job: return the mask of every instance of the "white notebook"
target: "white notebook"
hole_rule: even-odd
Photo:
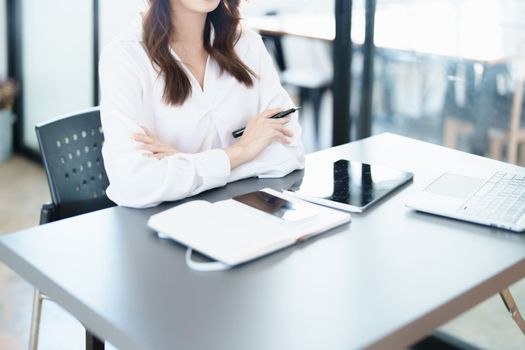
[[[227,265],[232,266],[246,262],[291,245],[351,221],[351,214],[328,208],[315,205],[286,194],[269,189],[261,191],[316,212],[307,218],[291,222],[246,205],[234,199],[230,199],[213,203],[201,200],[197,200],[185,203],[150,217],[148,224],[154,230],[186,246]]]

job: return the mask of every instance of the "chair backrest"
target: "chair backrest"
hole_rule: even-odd
[[[62,117],[56,120],[36,126],[36,132],[54,206],[56,211],[55,216],[57,220],[116,205],[107,198],[105,191],[109,183],[104,167],[101,150],[104,141],[104,137],[101,125],[99,108],[94,108],[86,111]]]

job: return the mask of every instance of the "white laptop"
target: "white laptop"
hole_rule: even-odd
[[[447,173],[443,174],[407,201],[406,206],[416,210],[467,221],[520,232],[525,230],[525,174],[520,174],[502,171],[498,171],[488,179],[483,179]]]

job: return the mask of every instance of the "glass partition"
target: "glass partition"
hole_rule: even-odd
[[[357,138],[360,123],[370,115],[371,135],[388,131],[499,159],[525,164],[525,123],[521,123],[523,107],[522,84],[525,73],[525,21],[521,14],[525,13],[525,1],[514,0],[353,0],[352,15],[352,56],[350,109],[352,140]],[[275,41],[267,40],[268,47],[273,54],[282,74],[282,81],[299,104],[305,92],[298,84],[294,84],[288,71],[300,72],[315,85],[310,73],[315,72],[318,80],[327,79],[333,67],[332,53],[335,33],[334,2],[297,0],[284,2],[261,0],[253,0],[244,7],[243,14],[249,26],[270,37],[279,37],[281,50],[276,50]],[[321,90],[320,117],[312,117],[312,108],[306,105],[302,114],[306,147],[309,151],[330,146],[333,120],[332,96],[345,92]],[[366,7],[375,2],[373,58],[367,58],[365,45]],[[373,73],[363,76],[363,68],[372,65]],[[327,48],[322,55],[317,48],[323,45]]]
[[[375,30],[376,60],[382,64],[375,72],[376,85],[375,90],[373,132],[390,131],[478,154],[515,162],[525,157],[525,152],[521,151],[521,145],[524,141],[521,125],[523,67],[525,40],[525,22],[521,15],[525,9],[525,4],[518,0],[483,0],[450,0],[446,1],[428,0],[424,2],[413,0],[394,1],[378,0],[377,5]],[[355,42],[359,41],[360,32],[355,30]]]

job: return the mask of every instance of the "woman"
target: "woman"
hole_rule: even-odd
[[[134,207],[154,206],[161,202],[181,199],[239,179],[253,176],[266,177],[281,177],[304,166],[304,150],[300,139],[301,133],[296,114],[282,119],[269,119],[277,112],[294,106],[280,83],[271,59],[259,35],[239,26],[239,0],[150,0],[148,9],[137,28],[115,39],[103,52],[100,64],[100,76],[102,97],[101,115],[105,138],[103,157],[110,184],[107,190],[108,197],[120,205]],[[245,126],[246,130],[240,139],[234,139],[231,132]]]

